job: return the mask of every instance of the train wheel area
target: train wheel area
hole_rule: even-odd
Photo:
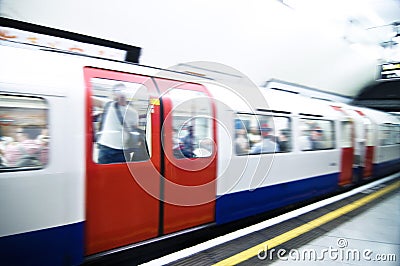
[[[349,263],[357,265],[362,265],[379,261],[389,263],[384,265],[396,265],[400,259],[398,247],[399,226],[397,218],[400,214],[399,202],[400,192],[400,172],[346,192],[279,215],[272,216],[268,219],[259,223],[240,228],[238,224],[229,224],[217,229],[208,229],[195,231],[180,237],[172,239],[170,243],[165,242],[157,247],[153,245],[151,249],[143,247],[130,252],[121,253],[108,256],[107,260],[97,260],[87,261],[86,265],[229,265],[259,265],[287,263]],[[180,245],[181,250],[173,250]],[[211,234],[215,237],[210,239]]]

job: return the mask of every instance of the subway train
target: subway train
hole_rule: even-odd
[[[292,92],[278,84],[271,84],[267,87],[247,86],[231,87],[201,75],[159,69],[114,59],[85,55],[75,51],[68,51],[12,42],[2,39],[0,45],[0,132],[1,136],[0,195],[0,255],[2,263],[10,265],[75,265],[83,263],[87,257],[101,255],[122,247],[133,246],[204,227],[223,224],[329,194],[400,170],[400,121],[396,116],[379,111],[332,101],[311,98]],[[29,147],[22,148],[26,142]]]

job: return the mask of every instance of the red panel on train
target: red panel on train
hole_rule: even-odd
[[[163,144],[165,155],[164,210],[164,233],[169,233],[215,221],[216,171],[216,164],[217,152],[215,143],[216,137],[215,107],[205,87],[195,84],[167,81],[159,81],[161,92],[164,93],[163,100],[164,115],[163,132]],[[196,140],[188,145],[190,135]]]
[[[123,82],[135,84],[144,84],[149,78],[141,76],[95,69],[85,68],[85,77],[87,89],[87,126],[86,165],[87,169],[86,180],[86,230],[85,238],[86,254],[91,254],[130,244],[158,236],[159,216],[159,166],[160,162],[159,127],[159,106],[154,107],[151,115],[152,125],[152,153],[151,160],[136,162],[103,164],[94,162],[96,144],[93,141],[93,110],[94,92],[95,86],[92,81],[97,78],[106,85],[100,90],[98,98],[102,99],[101,92],[110,89],[108,85],[117,82]],[[155,90],[150,83],[146,85],[149,92],[154,98]],[[143,189],[144,185],[152,186],[151,193]]]

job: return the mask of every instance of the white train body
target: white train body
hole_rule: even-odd
[[[3,137],[13,137],[17,128],[35,123],[28,110],[41,109],[45,114],[38,118],[47,130],[50,137],[47,162],[40,167],[22,168],[4,165],[0,170],[0,255],[6,263],[43,265],[80,264],[87,256],[206,224],[220,224],[264,212],[336,191],[342,187],[399,170],[400,154],[400,121],[395,117],[383,112],[331,102],[312,99],[296,94],[265,88],[249,87],[247,91],[227,87],[216,82],[187,75],[128,63],[54,51],[50,51],[11,46],[7,41],[1,41],[0,46],[0,120]],[[110,93],[109,83],[139,84],[147,88],[147,101],[138,103],[147,106],[147,113],[138,117],[145,132],[150,158],[126,163],[100,164],[95,159],[98,151],[93,139],[95,127],[92,123],[95,99],[102,98],[102,90]],[[211,140],[215,145],[210,154],[181,159],[172,154],[174,129],[186,118],[200,132],[203,140]],[[262,138],[275,140],[276,151],[251,154]],[[314,130],[326,136],[321,147],[304,146],[303,140],[308,140]],[[245,151],[240,154],[235,147],[238,130],[249,143]],[[280,145],[280,131],[289,141]],[[200,108],[194,109],[185,105],[185,100]],[[390,141],[385,143],[383,134],[390,134]],[[367,153],[373,159],[367,167]],[[24,111],[17,120],[19,109]]]

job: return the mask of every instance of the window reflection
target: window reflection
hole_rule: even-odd
[[[149,103],[149,97],[147,89],[143,84],[102,79],[92,79],[93,92],[92,99],[93,138],[94,144],[93,155],[93,160],[97,163],[101,164],[120,163],[128,161],[143,161],[149,159],[149,150],[148,146],[150,135],[145,131],[151,121],[148,115]]]
[[[262,115],[238,114],[238,117],[235,121],[235,141],[234,139],[235,150],[237,155],[258,154],[281,152],[288,152],[292,150],[291,133],[290,119],[287,117],[277,117]]]
[[[330,149],[334,148],[334,127],[332,121],[323,120],[305,119],[300,119],[300,125],[301,135],[299,141],[301,150],[304,151]]]
[[[192,158],[209,157],[213,154],[214,146],[212,124],[213,126],[212,112],[210,100],[205,94],[201,92],[178,89],[172,89],[167,94],[172,101],[173,105],[172,115],[173,139],[173,153],[176,158]]]
[[[46,101],[44,99],[36,97],[29,97],[9,95],[0,95],[0,170],[9,169],[42,168],[48,163],[49,149],[49,143],[50,139],[47,122],[48,113]]]
[[[391,145],[398,143],[398,127],[397,125],[387,124],[388,125],[383,125],[379,126],[379,142],[380,146],[384,146]]]

